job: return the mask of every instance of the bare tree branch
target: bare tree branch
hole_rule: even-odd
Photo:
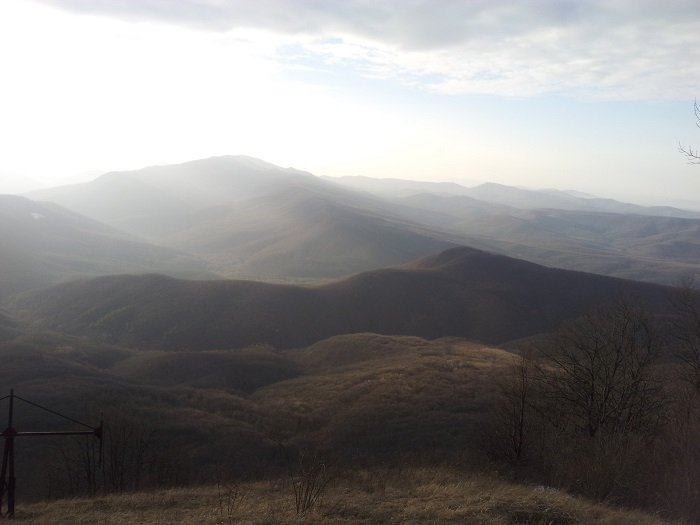
[[[700,150],[694,149],[690,146],[684,146],[679,142],[678,150],[686,157],[688,164],[700,164]],[[697,100],[695,100],[694,105],[694,112],[697,120],[696,125],[700,129],[700,109],[698,106]]]

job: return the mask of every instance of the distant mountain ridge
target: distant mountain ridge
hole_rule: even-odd
[[[322,279],[333,279],[379,268],[402,264],[456,246],[469,246],[550,266],[667,284],[697,270],[700,251],[700,214],[666,207],[645,207],[559,190],[534,191],[488,183],[470,189],[454,183],[435,183],[361,177],[323,178],[292,168],[283,168],[246,156],[228,156],[197,160],[173,166],[158,166],[136,171],[107,173],[93,182],[33,192],[31,198],[49,200],[154,244],[185,252],[205,261],[210,275],[227,278],[303,282]]]
[[[205,262],[195,257],[173,249],[153,245],[50,202],[36,202],[24,197],[0,194],[0,298],[11,293],[31,288],[46,286],[61,281],[79,277],[131,272],[160,272],[183,276],[212,276],[207,270]]]
[[[157,275],[101,277],[85,281],[67,283],[22,295],[13,302],[18,311],[29,312],[24,320],[34,329],[48,329],[138,348],[206,350],[243,347],[263,343],[279,348],[301,347],[335,335],[364,332],[392,335],[413,335],[429,339],[446,336],[456,336],[488,343],[500,343],[552,330],[564,319],[580,315],[623,288],[656,308],[661,307],[668,291],[665,287],[570,271],[553,269],[460,246],[404,266],[367,272],[320,286],[306,287],[247,281],[184,281]]]
[[[489,182],[472,187],[467,187],[451,182],[425,182],[396,179],[377,179],[361,176],[345,176],[343,177],[323,177],[323,179],[360,191],[366,192],[387,198],[404,198],[424,194],[468,197],[486,203],[520,209],[551,209],[632,214],[700,219],[700,213],[667,206],[644,206],[617,201],[575,191],[564,191],[551,189],[539,190],[526,189]]]
[[[106,173],[92,182],[31,192],[26,195],[35,200],[51,200],[68,208],[136,235],[149,236],[158,236],[169,233],[178,227],[182,216],[202,208],[240,201],[257,196],[278,185],[291,186],[298,184],[315,184],[318,179],[310,174],[293,169],[285,169],[251,157],[241,156],[226,156],[191,161],[182,164],[150,167],[135,171]]]
[[[211,263],[211,268],[226,277],[263,279],[327,279],[404,262],[460,244],[459,239],[386,210],[381,200],[337,187],[301,170],[279,167],[250,157],[232,156],[194,161],[174,166],[160,166],[132,172],[106,174],[90,183],[30,193],[31,198],[52,200],[80,213],[158,244],[203,256]]]

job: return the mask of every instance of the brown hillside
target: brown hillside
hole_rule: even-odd
[[[300,372],[299,364],[274,352],[260,348],[238,351],[170,352],[142,352],[117,364],[109,370],[117,377],[138,383],[156,386],[172,386],[217,389],[237,393],[249,394],[262,387],[298,376]]]
[[[359,333],[337,336],[318,342],[295,354],[295,358],[304,365],[307,370],[315,372],[321,372],[370,361],[391,358],[421,349],[429,348],[434,343],[424,339],[406,336],[401,338],[370,333]]]
[[[461,454],[468,443],[475,453],[480,421],[489,408],[495,387],[490,376],[511,362],[512,354],[459,340],[426,341],[413,338],[360,334],[322,342],[313,348],[294,350],[281,354],[260,347],[241,351],[186,353],[141,352],[100,345],[85,340],[46,335],[26,337],[21,341],[0,344],[0,356],[6,365],[0,368],[0,384],[13,385],[16,395],[92,424],[101,411],[111,429],[127,419],[135,432],[143,430],[162,451],[186,451],[169,459],[172,468],[189,482],[211,480],[217,467],[243,477],[280,470],[277,440],[293,451],[311,447],[326,451],[336,450],[353,457],[418,461],[426,455],[436,460]],[[22,493],[35,496],[69,494],[48,467],[66,468],[61,455],[83,442],[59,441],[50,446],[40,440],[24,440],[18,450],[18,470],[24,478]],[[15,408],[16,430],[64,430],[74,428],[71,423],[19,402]]]
[[[438,507],[444,510],[438,480],[420,482],[420,489],[413,491],[423,465],[450,478],[450,494],[475,478],[474,465],[482,465],[482,433],[498,389],[495,382],[515,360],[511,353],[451,337],[428,342],[414,337],[392,337],[368,333],[340,336],[300,349],[278,352],[263,348],[224,352],[176,353],[122,349],[49,334],[24,336],[21,341],[0,344],[6,366],[0,368],[0,384],[13,384],[17,395],[90,423],[101,410],[111,437],[130,436],[145,440],[156,464],[138,473],[128,470],[126,490],[188,484],[203,484],[222,479],[222,488],[252,486],[240,479],[276,479],[275,488],[291,497],[291,488],[282,481],[289,478],[281,444],[290,455],[314,453],[339,470],[334,501],[323,499],[324,511],[317,520],[342,519],[346,511],[336,514],[338,498],[354,494],[375,494],[371,507],[399,498],[427,498],[412,509],[427,508],[428,501],[442,503],[425,515],[436,521]],[[55,515],[26,504],[32,497],[80,496],[88,488],[76,482],[91,448],[83,441],[58,439],[49,446],[39,440],[18,440],[18,477],[22,479],[21,490],[23,519],[55,519]],[[531,491],[527,500],[509,503],[496,495],[492,484],[489,496],[454,508],[441,521],[458,523],[490,515],[498,523],[541,523],[543,519],[576,519],[565,523],[590,523],[592,506],[577,511]],[[17,430],[66,429],[66,422],[18,401],[15,422]],[[352,508],[358,524],[369,518],[366,505],[357,505],[355,496],[343,508]],[[292,363],[296,376],[276,381],[271,377]],[[661,494],[652,504],[660,511],[673,511]],[[610,523],[621,523],[627,511],[612,514]],[[248,379],[249,392],[230,386]],[[561,493],[547,488],[545,497],[564,497]],[[123,509],[129,521],[135,519],[134,509]],[[232,381],[227,385],[216,383],[229,375]],[[385,515],[404,510],[403,503]],[[109,516],[123,511],[111,506]],[[106,458],[113,458],[114,449],[108,448]],[[95,514],[88,515],[84,522],[94,522]],[[77,464],[69,477],[66,469]],[[467,493],[473,494],[476,488],[471,484]],[[113,472],[106,462],[106,476]],[[76,522],[76,511],[69,518]]]

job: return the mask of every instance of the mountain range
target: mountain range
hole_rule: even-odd
[[[496,345],[552,330],[564,319],[580,315],[623,288],[659,309],[669,292],[663,285],[695,269],[700,251],[700,219],[691,212],[669,208],[645,208],[568,192],[537,192],[488,184],[469,189],[455,184],[357,178],[329,179],[247,157],[217,157],[175,165],[106,174],[92,182],[44,190],[24,196],[0,196],[0,290],[8,311],[0,326],[9,335],[20,329],[49,330],[135,348],[213,350],[265,343],[277,348],[295,348],[340,334],[366,332],[434,338],[451,335]]]
[[[367,332],[395,335],[411,335],[431,339],[451,335],[494,345],[554,330],[565,319],[579,316],[618,293],[629,292],[658,311],[669,294],[665,287],[653,284],[625,282],[614,278],[550,268],[461,246],[404,266],[365,272],[348,278],[317,286],[284,285],[252,281],[185,281],[159,275],[111,276],[69,282],[22,295],[11,304],[17,312],[27,312],[21,319],[35,330],[49,330],[136,348],[184,350],[209,350],[265,344],[284,349],[306,346],[334,335]]]
[[[183,269],[200,276],[290,282],[329,280],[409,262],[457,246],[467,246],[548,266],[666,284],[677,282],[678,277],[696,270],[700,246],[700,214],[667,207],[643,207],[571,192],[535,191],[492,184],[468,188],[452,183],[431,183],[358,177],[317,177],[305,171],[280,167],[243,155],[198,160],[174,166],[159,166],[131,172],[110,172],[91,182],[32,192],[25,196],[36,202],[52,202],[95,221],[95,228],[107,226],[133,242],[154,246],[153,252],[167,248],[181,256],[177,264],[163,260],[151,260],[146,266],[153,272],[182,276]],[[139,271],[131,261],[114,262],[117,273]],[[46,281],[65,281],[65,272],[55,271]],[[188,257],[192,267],[178,263]]]
[[[657,308],[669,292],[662,286],[697,270],[700,253],[700,218],[694,213],[672,208],[646,208],[571,192],[535,191],[489,184],[468,188],[454,184],[356,178],[332,179],[242,156],[227,156],[103,175],[92,182],[44,190],[23,196],[0,196],[0,298],[6,298],[7,316],[0,319],[3,331],[16,335],[19,326],[89,337],[130,347],[210,350],[264,343],[280,349],[304,346],[335,335],[364,332],[428,337],[454,336],[495,344],[553,330],[562,320],[579,315],[623,288]]]
[[[284,471],[280,450],[344,452],[360,476],[364,465],[461,464],[467,451],[477,457],[498,393],[497,380],[513,368],[513,347],[540,341],[542,336],[622,294],[660,316],[668,316],[674,281],[697,269],[700,252],[700,215],[674,208],[646,208],[571,192],[535,191],[489,184],[470,189],[451,183],[321,177],[247,157],[219,157],[104,175],[91,182],[0,198],[0,383],[61,414],[105,414],[105,433],[112,440],[135,438],[129,457],[125,440],[119,454],[134,459],[148,449],[152,483],[212,482],[225,466],[239,477],[260,477]],[[51,449],[34,440],[20,451],[18,465],[33,496],[74,495],[66,489],[78,478],[73,464],[88,465],[90,450],[83,442],[64,442]],[[63,430],[66,424],[22,405],[15,419],[18,430]],[[137,465],[130,488],[142,487],[141,463]]]

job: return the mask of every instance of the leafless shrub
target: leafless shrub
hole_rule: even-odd
[[[234,523],[235,512],[240,503],[242,497],[241,484],[237,482],[228,482],[224,483],[220,478],[218,467],[216,468],[216,479],[219,514],[227,520],[230,525]]]
[[[306,449],[299,452],[293,458],[285,446],[278,442],[284,454],[287,464],[287,468],[293,490],[296,515],[303,515],[319,504],[326,489],[337,473],[337,463],[316,450],[311,451]]]

